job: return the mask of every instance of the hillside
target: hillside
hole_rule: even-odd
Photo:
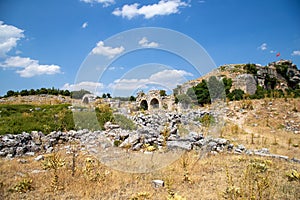
[[[221,66],[214,70],[208,74],[195,80],[189,81],[181,85],[178,89],[180,94],[185,94],[189,88],[197,85],[203,80],[207,79],[211,76],[221,77],[225,77],[232,80],[232,86],[231,90],[237,89],[241,89],[246,93],[251,95],[255,94],[258,86],[268,90],[281,90],[283,91],[287,89],[300,89],[300,71],[295,64],[294,64],[289,60],[280,60],[275,62],[270,63],[266,66],[262,66],[258,64],[229,64]]]

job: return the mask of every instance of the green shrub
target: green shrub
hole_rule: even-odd
[[[115,114],[114,117],[114,122],[120,126],[120,128],[127,130],[132,130],[136,129],[136,126],[134,122],[130,119],[123,115],[119,114]]]
[[[30,132],[34,130],[37,131],[41,131],[46,134],[52,131],[61,131],[74,129],[74,125],[72,112],[68,108],[69,104],[51,105],[42,105],[38,106],[30,105],[8,105],[2,104],[0,107],[0,134],[7,134],[9,133],[14,134],[18,134],[24,132]]]

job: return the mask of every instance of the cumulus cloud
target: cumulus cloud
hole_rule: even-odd
[[[160,45],[158,43],[154,42],[149,42],[147,38],[145,37],[144,37],[139,41],[139,45],[143,46],[141,47],[145,47],[152,48],[157,47]]]
[[[263,51],[267,50],[267,43],[265,43],[261,44],[258,48],[258,49]]]
[[[77,91],[82,89],[92,92],[90,93],[98,94],[102,92],[100,92],[104,87],[103,83],[95,82],[83,81],[85,82],[82,82],[74,84],[67,83],[60,89],[72,91]]]
[[[189,6],[189,4],[180,0],[160,0],[158,3],[154,4],[147,5],[141,6],[137,3],[131,4],[130,5],[126,4],[121,8],[116,8],[112,13],[112,14],[117,16],[121,16],[124,18],[132,19],[134,17],[139,15],[143,15],[146,19],[149,19],[155,16],[159,15],[163,16],[164,15],[168,15],[172,14],[179,13],[179,8]]]
[[[39,64],[39,61],[30,59],[31,58],[25,58],[17,56],[13,57],[10,57],[5,60],[4,63],[0,64],[0,67],[5,68],[20,68],[15,72],[18,73],[21,77],[28,78],[40,75],[52,75],[56,74],[61,73],[60,66],[56,65],[43,65]]]
[[[111,5],[115,3],[115,1],[113,0],[81,0],[82,2],[91,4],[98,3],[103,4],[103,7],[106,7]]]
[[[122,90],[131,91],[140,88],[147,88],[148,83],[149,84],[155,84],[163,86],[170,89],[174,88],[178,85],[183,83],[186,82],[186,76],[193,76],[192,74],[183,70],[165,70],[152,74],[149,78],[139,79],[118,79],[109,85],[109,89],[110,88],[114,90]]]
[[[24,37],[24,33],[23,35],[24,30],[23,30],[11,25],[7,25],[0,21],[0,57],[5,57],[6,55],[12,48],[16,47],[17,43],[20,39]]]
[[[103,41],[99,41],[97,44],[97,46],[92,50],[92,54],[95,54],[102,55],[106,56],[111,59],[117,55],[122,53],[123,51],[124,53],[125,48],[122,46],[114,48],[113,47],[105,46],[104,47],[104,43]]]
[[[88,26],[88,22],[84,22],[82,25],[83,30],[84,29]]]
[[[293,51],[291,55],[294,56],[300,56],[300,50],[297,50]]]

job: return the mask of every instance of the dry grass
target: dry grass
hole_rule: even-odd
[[[63,167],[57,170],[58,182],[59,189],[55,190],[51,189],[51,183],[53,176],[53,172],[49,171],[43,171],[42,162],[33,161],[33,158],[24,158],[28,163],[22,164],[17,159],[11,160],[0,160],[0,182],[2,199],[169,199],[180,199],[179,197],[190,199],[223,199],[225,190],[230,186],[227,179],[229,173],[233,182],[238,188],[244,179],[244,173],[248,165],[255,160],[264,160],[261,158],[231,155],[227,154],[223,155],[210,156],[199,160],[199,152],[191,151],[171,165],[163,169],[151,173],[141,174],[128,173],[112,170],[99,162],[94,158],[83,153],[79,154],[76,160],[76,168],[74,176],[72,176],[72,154],[59,153],[65,162]],[[291,170],[300,171],[300,165],[277,160],[268,160],[271,164],[268,169],[271,175],[268,180],[270,185],[271,199],[300,199],[300,194],[299,190],[300,185],[300,181],[289,181],[286,173]],[[32,180],[32,189],[22,193],[11,191],[13,187],[24,179]],[[159,188],[152,188],[151,180],[160,179],[165,181],[165,187]],[[38,173],[34,173],[34,170],[42,170]]]
[[[286,101],[283,99],[266,99],[262,100],[253,100],[253,110],[247,110],[243,113],[239,112],[240,102],[234,102],[228,107],[233,111],[227,118],[227,122],[222,131],[222,136],[230,140],[234,144],[244,144],[246,148],[253,149],[268,148],[272,153],[286,155],[286,156],[300,158],[300,135],[290,131],[286,131],[284,128],[286,123],[292,120],[296,124],[300,125],[300,99],[287,99]]]

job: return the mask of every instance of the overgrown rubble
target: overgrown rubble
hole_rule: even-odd
[[[203,151],[205,153],[215,154],[223,152],[228,152],[238,154],[243,154],[264,156],[277,158],[296,162],[300,163],[300,160],[281,155],[271,154],[267,148],[263,148],[259,150],[253,150],[247,149],[241,144],[236,146],[232,144],[227,139],[215,137],[209,135],[205,137],[202,133],[191,131],[185,134],[180,133],[179,126],[184,125],[191,124],[195,126],[202,126],[199,121],[194,121],[188,120],[207,115],[216,115],[216,113],[205,111],[194,111],[186,114],[168,113],[158,113],[146,114],[140,113],[130,118],[138,125],[137,130],[130,131],[122,129],[117,125],[109,122],[105,124],[106,131],[90,131],[85,129],[76,131],[72,130],[67,132],[55,131],[45,136],[42,132],[34,131],[28,133],[24,132],[16,135],[9,134],[0,136],[0,156],[10,158],[24,156],[34,156],[35,154],[52,153],[57,145],[65,145],[66,150],[71,153],[70,143],[78,143],[80,150],[96,153],[100,147],[103,149],[114,146],[125,150],[145,152],[160,151],[167,151],[175,149],[187,150],[188,151],[194,149]],[[105,138],[108,143],[102,143],[100,138]]]

